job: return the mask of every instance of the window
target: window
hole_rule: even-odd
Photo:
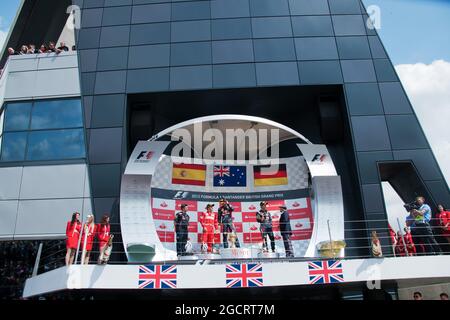
[[[40,129],[72,128],[77,127],[83,127],[82,119],[81,100],[54,100],[52,101],[43,101],[34,103],[32,114],[31,130]]]
[[[0,116],[0,161],[4,162],[11,161],[47,160],[79,159],[85,157],[85,147],[81,101],[78,99],[66,99],[62,100],[44,100],[32,102],[6,103]]]
[[[26,143],[27,137],[27,132],[12,132],[10,133],[4,133],[2,137],[2,148],[1,161],[20,161],[24,160]]]
[[[13,103],[6,106],[5,126],[4,131],[16,131],[27,130],[29,126],[30,117],[30,113],[32,104],[30,103]]]
[[[66,130],[38,131],[30,132],[28,140],[27,160],[53,160],[68,159],[81,158],[85,157],[84,138],[84,134],[82,129],[70,129]]]

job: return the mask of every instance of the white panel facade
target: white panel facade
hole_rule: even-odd
[[[3,99],[7,101],[35,99],[50,97],[71,97],[80,95],[80,89],[78,67],[78,60],[76,51],[71,53],[51,54],[27,55],[10,57],[1,80],[5,82],[3,95],[1,86],[0,88],[0,103]]]
[[[11,237],[14,233],[17,215],[18,200],[13,200],[11,201],[0,201],[0,239],[4,237]]]
[[[18,59],[14,60],[14,62],[10,64],[9,71],[10,72],[11,72],[32,71],[37,70],[38,66],[39,59],[35,59],[30,58],[26,59]]]
[[[36,78],[36,71],[28,72],[10,72],[8,75],[8,80],[6,84],[5,100],[25,100],[32,99],[35,90]]]
[[[83,207],[83,198],[77,199],[63,199],[41,200],[28,200],[19,202],[17,221],[15,232],[15,236],[18,237],[22,235],[31,235],[48,236],[65,234],[65,229],[67,221],[70,220],[72,213],[76,211],[81,212]]]
[[[72,54],[63,54],[61,55],[50,55],[46,56],[46,55],[40,57],[39,60],[38,69],[41,70],[52,69],[59,68],[57,69],[70,68],[78,68],[78,63],[76,57],[76,55]]]
[[[20,199],[37,199],[60,198],[80,198],[84,197],[84,191],[86,172],[86,164],[78,164],[76,165],[40,166],[25,167],[23,172],[22,185],[20,195]]]
[[[78,75],[78,68],[67,68],[69,69],[47,70],[43,70],[37,71],[36,76],[36,85],[35,90],[33,94],[34,98],[39,98],[55,96],[61,97],[62,96],[80,96],[80,85]]]
[[[0,168],[0,200],[10,200],[19,198],[20,186],[23,167],[6,167],[4,168]]]
[[[86,164],[74,164],[70,165],[37,166],[0,168],[0,239],[37,239],[61,237],[65,235],[65,227],[73,212],[81,212],[83,221],[87,215],[92,213],[92,207],[88,180],[88,172]]]

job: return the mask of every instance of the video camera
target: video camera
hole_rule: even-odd
[[[409,212],[413,210],[418,210],[420,209],[420,205],[419,205],[414,201],[409,203],[408,203],[404,205],[404,209],[405,208],[407,212]]]

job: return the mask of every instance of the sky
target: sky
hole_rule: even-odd
[[[375,5],[380,8],[381,27],[378,32],[393,63],[412,104],[447,181],[450,185],[450,110],[450,0],[362,0],[366,6]],[[0,0],[0,48],[2,48],[9,28],[21,0]],[[384,188],[388,214],[393,219],[391,226],[396,226],[395,217],[399,216],[403,219],[404,211],[397,195],[387,188]]]

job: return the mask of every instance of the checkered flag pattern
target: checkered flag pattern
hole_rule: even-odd
[[[227,192],[231,193],[236,192],[268,192],[292,190],[304,189],[309,187],[309,171],[306,163],[303,157],[300,156],[296,157],[279,159],[281,164],[286,164],[287,169],[288,181],[288,185],[262,186],[254,187],[253,165],[248,164],[246,165],[247,175],[247,180],[246,187],[221,187],[219,192]],[[164,155],[161,159],[152,178],[152,188],[186,191],[199,192],[218,192],[217,187],[213,187],[213,165],[207,165],[205,186],[199,186],[180,184],[172,184],[172,171],[173,163],[170,156]]]

